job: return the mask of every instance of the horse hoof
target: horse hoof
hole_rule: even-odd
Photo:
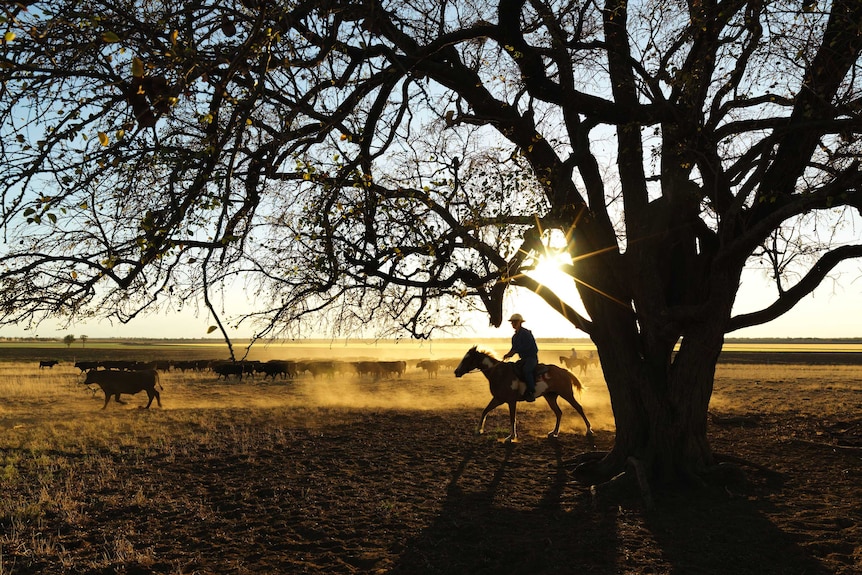
[[[548,438],[557,438],[559,434],[560,433],[556,432],[552,431],[553,432],[549,432],[547,435]]]

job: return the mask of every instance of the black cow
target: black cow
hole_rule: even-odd
[[[271,376],[274,381],[277,375],[281,375],[283,379],[292,378],[295,370],[295,363],[286,361],[276,360],[271,360],[265,363],[260,363],[256,365],[257,372],[265,374],[264,379]]]
[[[52,368],[59,363],[58,360],[41,360],[39,364],[39,368],[46,368],[44,367]]]
[[[82,373],[89,370],[95,369],[99,367],[99,362],[95,361],[77,361],[74,365],[74,367],[79,368]]]
[[[157,383],[162,390],[157,370],[152,370],[129,371],[115,370],[94,370],[88,371],[84,384],[96,384],[102,389],[105,395],[105,402],[102,409],[105,409],[111,396],[114,396],[117,403],[126,403],[120,400],[120,394],[135,394],[146,390],[149,400],[145,408],[149,408],[154,398],[157,400],[159,406],[161,407],[160,394],[155,388]]]
[[[246,368],[243,363],[227,362],[218,362],[211,366],[212,371],[217,374],[217,379],[222,376],[226,381],[230,374],[241,380]]]

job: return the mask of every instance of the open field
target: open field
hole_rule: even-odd
[[[273,346],[251,358],[408,358],[411,366],[402,378],[381,379],[349,377],[224,381],[207,372],[163,372],[162,408],[141,409],[146,395],[124,396],[126,406],[112,402],[102,411],[103,396],[88,392],[71,358],[225,358],[223,346],[119,346],[109,349],[85,347],[0,346],[0,489],[0,574],[208,573],[601,574],[856,574],[862,570],[862,365],[783,362],[791,356],[755,355],[718,365],[710,437],[716,452],[731,454],[765,467],[746,466],[747,481],[731,477],[725,487],[692,500],[666,494],[650,512],[637,500],[598,495],[571,481],[567,462],[588,448],[581,419],[566,405],[559,439],[545,439],[554,417],[542,400],[519,408],[520,444],[501,445],[509,417],[503,407],[490,414],[485,437],[472,434],[482,409],[489,399],[485,380],[479,373],[457,379],[447,371],[433,379],[414,367],[416,359],[461,356],[466,345]],[[596,430],[598,450],[611,446],[615,429],[600,371],[589,369],[581,401]],[[544,346],[544,361],[553,361],[572,346]],[[38,369],[38,360],[56,358],[62,362],[52,369]]]

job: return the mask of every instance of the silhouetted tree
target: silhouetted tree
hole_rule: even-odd
[[[123,322],[157,305],[174,305],[201,293],[225,333],[211,297],[241,273],[260,307],[244,319],[260,322],[260,336],[305,323],[346,333],[367,320],[385,321],[420,338],[442,325],[456,325],[464,307],[479,306],[499,326],[508,288],[531,289],[591,337],[599,352],[617,421],[614,449],[589,467],[595,478],[611,478],[633,461],[656,481],[698,480],[716,464],[705,433],[715,367],[726,332],[776,319],[814,289],[838,263],[862,255],[857,233],[835,234],[860,208],[860,64],[862,1],[719,0],[419,2],[346,1],[145,3],[62,0],[3,5],[8,32],[0,54],[4,250],[0,283],[3,322],[17,322],[45,316],[109,312]],[[527,273],[548,248],[568,254],[567,270],[589,317],[581,315]],[[760,261],[769,265],[778,286],[773,303],[760,311],[732,314],[743,269]]]

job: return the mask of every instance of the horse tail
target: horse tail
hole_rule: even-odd
[[[579,394],[583,388],[581,383],[579,379],[571,372],[567,370],[562,370],[568,377],[571,384],[577,389]]]

